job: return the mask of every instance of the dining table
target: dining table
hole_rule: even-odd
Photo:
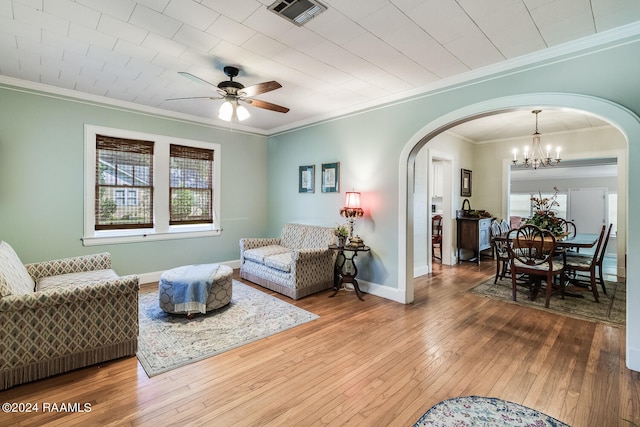
[[[595,246],[599,238],[599,234],[593,233],[577,233],[573,236],[567,236],[560,238],[556,238],[556,248],[564,249],[581,248],[590,248]],[[494,236],[494,239],[502,241],[507,241],[509,232]]]
[[[556,247],[567,249],[576,248],[590,248],[596,245],[600,236],[595,233],[576,233],[575,236],[570,237],[568,236],[561,239],[556,239]]]
[[[566,236],[556,239],[556,249],[565,250],[587,248],[591,248],[595,246],[599,239],[600,235],[595,233],[577,233],[573,236]],[[583,298],[582,292],[576,293],[570,291],[584,287],[574,282],[571,277],[566,277],[566,280],[574,286],[567,285],[564,294],[571,297]],[[494,239],[504,241],[509,240],[508,236],[509,232],[494,236]],[[515,235],[512,234],[512,239],[515,239]]]

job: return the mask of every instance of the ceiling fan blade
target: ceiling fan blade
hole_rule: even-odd
[[[255,107],[261,108],[282,113],[287,113],[290,109],[279,105],[256,99],[241,99],[244,101]]]
[[[187,72],[179,72],[177,73],[193,81],[202,84],[204,84],[218,88],[217,87],[216,85],[200,78],[194,75]]]
[[[195,99],[209,99],[213,100],[220,99],[223,97],[205,96],[201,96],[203,97],[185,97],[173,98],[165,99],[165,101],[188,100]]]
[[[246,96],[250,97],[254,96],[274,90],[283,87],[278,82],[274,81],[269,81],[246,87],[240,91]]]

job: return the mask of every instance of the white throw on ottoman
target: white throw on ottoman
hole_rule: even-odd
[[[200,264],[177,267],[162,273],[159,283],[159,307],[167,313],[192,315],[199,312],[204,313],[221,307],[229,303],[232,297],[232,267],[216,264]]]

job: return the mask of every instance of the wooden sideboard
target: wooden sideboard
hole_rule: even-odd
[[[486,250],[491,249],[491,224],[492,218],[464,218],[457,218],[457,249],[458,263],[462,262],[461,251],[465,249],[473,251],[473,256],[465,261],[477,261],[478,265],[480,264],[480,252]]]

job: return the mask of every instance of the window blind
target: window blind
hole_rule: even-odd
[[[154,143],[150,141],[135,140],[96,135],[96,168],[95,191],[95,230],[146,228],[153,228],[153,155]]]
[[[213,212],[212,208],[213,192],[213,181],[212,177],[214,154],[213,150],[201,148],[171,144],[170,149],[170,225],[195,224],[213,223]]]

